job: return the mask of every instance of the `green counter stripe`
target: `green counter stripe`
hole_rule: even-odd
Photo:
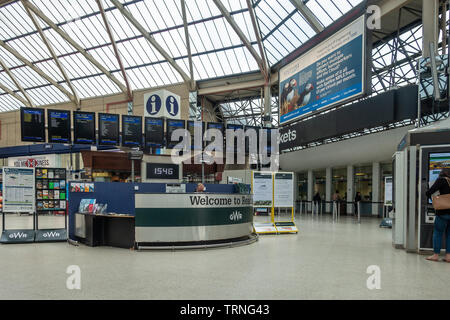
[[[233,207],[229,208],[136,208],[135,223],[135,227],[167,227],[190,226],[201,226],[226,225],[248,223],[253,221],[252,211],[250,207]]]

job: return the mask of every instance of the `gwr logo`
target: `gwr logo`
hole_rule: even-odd
[[[25,233],[21,232],[14,232],[16,233],[11,233],[9,236],[10,239],[19,239],[26,238],[29,236]]]
[[[45,238],[58,237],[60,236],[60,233],[55,231],[49,231],[51,232],[47,232],[43,234],[44,239]]]
[[[235,221],[242,220],[242,213],[238,211],[235,211],[229,216],[230,220]]]

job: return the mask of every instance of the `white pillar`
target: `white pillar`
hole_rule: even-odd
[[[326,177],[325,196],[325,201],[329,202],[332,198],[332,168],[330,167],[331,168],[326,168]],[[330,203],[327,203],[326,206],[325,211],[327,212],[331,212],[331,207]]]
[[[377,162],[372,164],[372,202],[379,202],[380,200],[381,178],[381,170],[380,163]],[[372,203],[372,215],[377,216],[379,211],[380,205],[380,204],[376,203]]]
[[[347,166],[347,202],[353,202],[354,200],[354,167],[350,165],[351,166]],[[350,214],[354,212],[354,207],[353,203],[349,203],[348,205],[347,203],[347,214]]]
[[[430,42],[434,42],[435,52],[435,56],[437,53],[437,47],[439,31],[438,25],[439,13],[439,0],[423,0],[422,14],[423,28],[423,35],[422,39],[423,55],[424,58],[430,57],[430,53],[429,46]]]
[[[314,181],[313,172],[312,170],[308,170],[307,190],[307,199],[308,201],[312,201],[313,199],[313,194],[314,190],[313,189],[314,185]],[[309,205],[309,208],[312,209],[312,207],[313,206]]]

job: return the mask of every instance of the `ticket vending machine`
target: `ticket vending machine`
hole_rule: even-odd
[[[393,245],[397,248],[403,248],[410,252],[425,252],[433,249],[432,240],[435,214],[431,201],[426,196],[427,191],[437,178],[443,167],[450,167],[450,119],[436,122],[430,126],[409,130],[398,146],[398,151],[393,155],[394,181],[393,202],[394,208],[393,231]]]
[[[443,168],[450,168],[450,145],[442,145],[438,146],[424,146],[420,148],[420,196],[419,201],[420,215],[418,235],[419,241],[419,251],[425,251],[432,250],[433,246],[432,241],[435,212],[431,200],[426,197],[426,192],[438,178],[439,174]],[[445,235],[444,237],[443,244],[445,249]]]

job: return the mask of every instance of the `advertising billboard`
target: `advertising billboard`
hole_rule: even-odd
[[[280,125],[302,118],[316,111],[325,109],[355,98],[364,94],[365,90],[365,52],[366,48],[365,23],[365,16],[357,19],[279,70]]]

